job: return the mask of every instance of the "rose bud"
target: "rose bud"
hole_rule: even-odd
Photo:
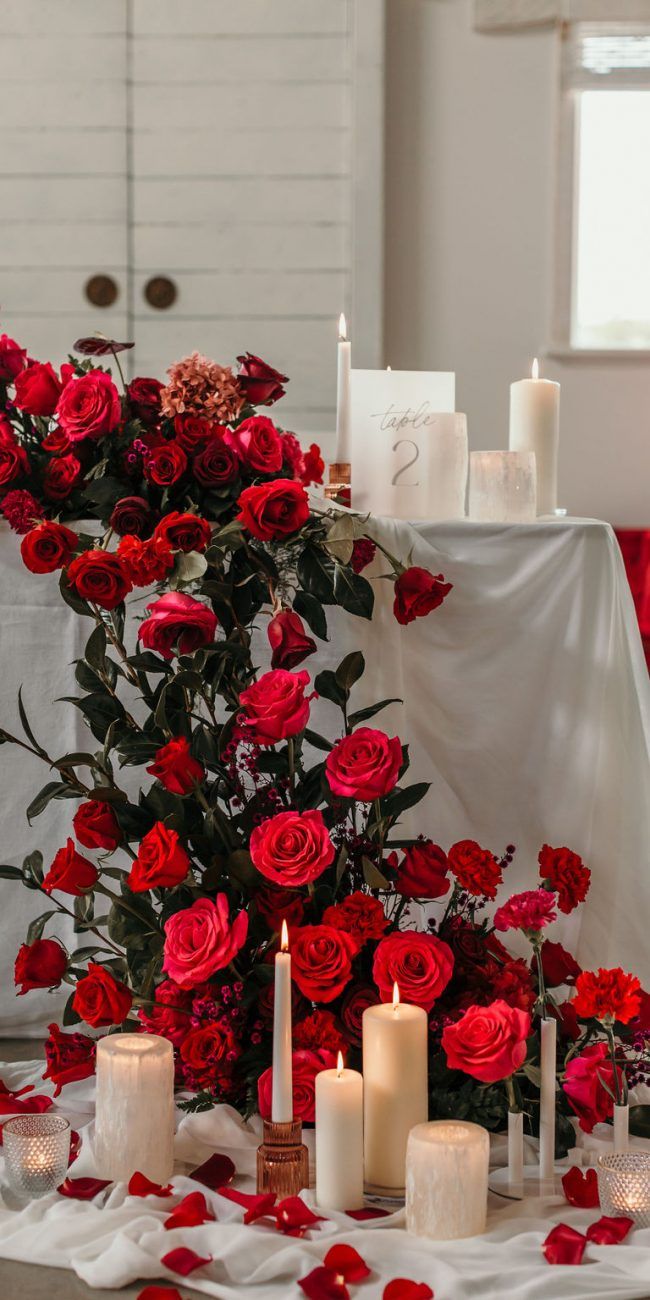
[[[22,944],[17,955],[15,963],[15,983],[20,986],[18,995],[22,995],[35,988],[49,988],[58,987],[67,967],[67,955],[60,943],[52,939],[39,939],[31,944]]]
[[[247,402],[254,406],[269,405],[273,404],[285,395],[284,384],[288,382],[288,378],[255,355],[248,352],[237,357],[240,368],[237,376],[240,389],[244,394]]]
[[[114,851],[123,839],[122,833],[114,811],[109,804],[98,800],[89,800],[80,804],[73,819],[73,825],[76,837],[80,844],[87,848]]]
[[[441,605],[452,588],[452,584],[445,582],[442,575],[434,576],[426,569],[417,566],[405,569],[395,581],[395,595],[393,611],[398,622],[402,625],[406,625],[418,618],[426,615]]]
[[[57,890],[77,897],[93,887],[98,878],[99,874],[94,864],[77,852],[72,838],[68,838],[65,846],[57,852],[50,867],[43,880],[42,887],[47,894]]]
[[[165,789],[175,794],[186,795],[192,791],[196,784],[201,783],[205,776],[205,770],[202,764],[192,757],[187,739],[183,736],[170,741],[156,752],[154,763],[146,768],[147,773],[157,778]]]
[[[300,617],[293,610],[281,610],[270,621],[267,627],[268,639],[272,649],[271,667],[289,669],[295,666],[316,650],[316,642],[307,635]]]

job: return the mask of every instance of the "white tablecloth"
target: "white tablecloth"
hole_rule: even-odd
[[[567,844],[582,854],[594,873],[588,902],[574,916],[558,920],[551,937],[575,945],[584,964],[622,964],[650,982],[646,921],[650,910],[650,688],[632,601],[617,544],[609,525],[590,520],[561,520],[509,526],[463,522],[435,525],[373,520],[375,534],[394,553],[443,574],[455,586],[441,610],[402,628],[392,616],[392,584],[378,580],[375,616],[371,623],[328,609],[332,637],[305,665],[312,672],[337,663],[349,649],[363,648],[369,668],[354,694],[360,703],[397,695],[405,701],[381,713],[375,722],[410,743],[413,779],[432,781],[431,791],[404,824],[447,845],[458,839],[472,836],[499,853],[512,841],[518,850],[508,881],[514,888],[535,883],[537,852],[542,843]],[[52,701],[75,692],[71,660],[81,653],[89,625],[61,602],[55,575],[26,575],[16,538],[0,525],[0,612],[3,648],[0,723],[19,734],[15,698],[19,683],[38,736],[58,754],[84,746],[87,736],[73,708]],[[47,769],[21,750],[0,747],[2,861],[18,862],[29,849],[40,847],[49,859],[69,834],[74,802],[54,802],[30,830],[22,810],[48,777]],[[17,1001],[13,993],[12,962],[30,917],[44,909],[44,900],[11,882],[0,881],[0,1033],[39,1033],[45,1018],[55,1015],[63,998],[34,992]],[[327,731],[339,724],[334,706],[320,700],[313,720]],[[385,573],[385,560],[368,572]]]

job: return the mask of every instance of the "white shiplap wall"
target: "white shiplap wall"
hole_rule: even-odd
[[[101,0],[59,0],[51,7],[38,0],[0,0],[0,222],[0,295],[3,328],[13,330],[35,351],[60,357],[76,334],[94,328],[135,334],[135,371],[162,374],[167,363],[194,346],[224,362],[247,348],[268,358],[293,377],[279,416],[289,427],[321,433],[331,430],[335,379],[336,322],[341,308],[351,317],[358,364],[380,364],[382,280],[383,0]],[[122,290],[114,309],[92,312],[82,294],[87,275],[105,270],[114,275]],[[148,278],[162,274],[175,281],[179,298],[168,312],[151,309],[142,294]]]

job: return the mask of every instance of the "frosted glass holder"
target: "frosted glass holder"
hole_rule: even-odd
[[[602,1214],[606,1216],[632,1218],[638,1227],[650,1227],[650,1153],[641,1151],[627,1151],[601,1155],[598,1160],[598,1185]]]
[[[52,1192],[64,1181],[69,1163],[71,1131],[69,1121],[62,1116],[46,1114],[26,1114],[7,1120],[2,1129],[6,1179],[10,1189],[16,1197],[23,1201],[42,1197]]]
[[[470,456],[469,504],[469,519],[480,522],[500,522],[519,523],[534,522],[537,512],[536,477],[536,460],[534,451],[504,451],[473,451]]]

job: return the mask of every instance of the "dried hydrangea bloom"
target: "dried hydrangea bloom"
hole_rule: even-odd
[[[169,381],[160,394],[161,407],[164,414],[170,418],[186,412],[203,416],[222,424],[228,423],[237,417],[244,403],[244,396],[230,367],[223,367],[195,351],[189,356],[173,364],[168,370]]]

